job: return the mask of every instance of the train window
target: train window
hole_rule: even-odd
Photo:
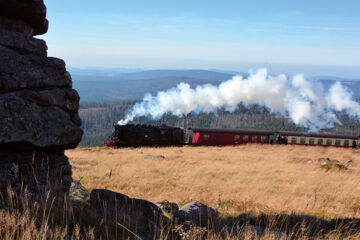
[[[243,141],[246,142],[249,140],[249,136],[243,136]]]
[[[305,144],[306,140],[306,138],[300,138],[300,144]]]
[[[323,139],[318,139],[317,142],[318,145],[323,145]]]
[[[211,137],[207,134],[204,134],[203,137],[204,140],[207,140]]]
[[[296,137],[292,137],[291,139],[291,143],[295,143],[293,144],[297,143],[297,138]]]
[[[240,135],[235,135],[234,137],[234,141],[239,141],[240,137]]]
[[[344,140],[344,146],[349,146],[349,140]]]
[[[216,134],[218,135],[215,135],[214,139],[215,137],[215,140],[219,141],[218,140],[220,139],[220,135]]]
[[[341,141],[339,140],[335,140],[335,144],[336,146],[340,146]]]
[[[315,145],[315,140],[312,138],[309,139],[309,144],[313,145],[314,143]]]
[[[327,139],[326,141],[326,145],[332,145],[332,140],[331,139]]]
[[[266,141],[266,136],[261,136],[261,143],[265,143]]]
[[[252,140],[253,142],[257,142],[258,138],[258,136],[252,136]]]

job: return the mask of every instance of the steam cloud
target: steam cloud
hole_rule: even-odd
[[[267,74],[267,69],[263,68],[252,74],[247,78],[240,76],[235,76],[230,80],[222,82],[219,86],[215,86],[208,84],[191,89],[189,84],[181,83],[176,87],[165,91],[158,92],[155,97],[150,94],[146,94],[142,102],[135,104],[130,112],[125,119],[119,121],[118,125],[124,125],[131,121],[136,117],[143,116],[150,116],[154,119],[158,119],[168,112],[178,116],[182,116],[191,113],[206,113],[215,112],[222,107],[231,112],[235,110],[239,103],[248,104],[258,104],[263,105],[269,108],[274,112],[289,117],[297,125],[306,127],[313,131],[325,128],[330,128],[334,126],[334,123],[340,123],[335,114],[336,111],[343,111],[353,117],[360,118],[360,105],[352,99],[352,93],[346,89],[338,82],[331,86],[327,92],[319,82],[312,82],[308,81],[301,75],[297,75],[290,79],[283,74],[276,76],[271,76]]]

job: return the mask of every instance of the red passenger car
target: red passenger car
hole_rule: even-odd
[[[214,145],[218,146],[231,145],[237,145],[251,143],[257,143],[268,144],[271,140],[271,136],[273,136],[273,132],[265,130],[246,130],[224,129],[215,129],[193,128],[189,128],[190,131],[192,131],[192,144],[195,145],[202,146],[200,145],[209,146]]]

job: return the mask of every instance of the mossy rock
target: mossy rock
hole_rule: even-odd
[[[338,162],[332,161],[331,162],[321,165],[320,168],[325,170],[327,171],[336,169],[339,170],[348,170],[348,168],[343,164]]]
[[[180,210],[179,209],[178,205],[176,203],[167,201],[168,200],[163,200],[165,201],[157,202],[156,205],[160,208],[161,208],[165,216],[171,219],[172,219],[176,211]]]
[[[89,192],[80,182],[80,181],[73,180],[73,181],[70,188],[69,195],[72,200],[74,200],[82,202],[88,201],[90,197],[90,193]]]

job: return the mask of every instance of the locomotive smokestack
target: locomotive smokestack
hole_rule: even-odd
[[[184,115],[183,120],[183,126],[185,132],[187,128],[187,119],[188,115]]]
[[[188,143],[188,120],[189,114],[187,114],[183,116],[183,121],[184,135],[184,139],[185,137],[184,142],[187,143]]]

